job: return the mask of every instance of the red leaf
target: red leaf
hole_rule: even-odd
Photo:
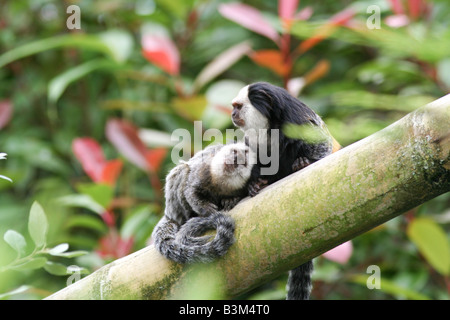
[[[249,57],[256,63],[260,65],[268,68],[272,70],[281,76],[284,76],[288,74],[291,68],[289,64],[285,62],[282,55],[280,51],[274,50],[262,50],[254,52]]]
[[[108,235],[103,237],[99,240],[99,247],[96,251],[99,256],[104,259],[111,258],[116,258],[115,255],[114,251],[115,245],[115,241]]]
[[[306,84],[310,84],[317,80],[321,78],[326,74],[327,74],[330,68],[330,64],[328,60],[323,59],[318,62],[308,73],[304,75],[304,79]]]
[[[1,129],[6,126],[9,122],[11,118],[13,110],[11,101],[9,100],[4,100],[0,101],[0,129]]]
[[[162,69],[166,72],[172,75],[178,75],[180,67],[180,59],[179,52],[172,40],[168,38],[161,35],[144,34],[141,41],[142,45],[142,53],[145,58],[152,63],[153,63]]]
[[[159,171],[161,164],[165,157],[167,153],[167,149],[163,148],[159,148],[155,149],[147,150],[146,155],[147,162],[152,170],[155,172]]]
[[[109,210],[107,210],[101,214],[101,216],[104,222],[105,222],[108,227],[114,227],[116,223],[116,220],[114,214]]]
[[[294,14],[298,6],[298,0],[279,0],[278,5],[278,7],[279,17],[284,20],[292,20],[294,16]]]
[[[78,138],[73,140],[72,147],[73,152],[75,156],[81,164],[86,174],[95,182],[101,182],[101,178],[103,166],[106,161],[104,157],[103,152],[100,146],[94,139],[88,138]]]
[[[262,35],[278,43],[279,39],[279,35],[277,31],[266,21],[260,11],[251,6],[239,3],[229,3],[225,4],[220,4],[219,9],[220,14],[226,18],[235,22],[246,28]]]
[[[392,11],[397,15],[404,14],[404,11],[403,6],[401,2],[401,0],[389,0],[389,3],[390,1]]]
[[[155,149],[148,149],[138,135],[138,129],[131,123],[127,121],[119,119],[110,119],[106,126],[106,135],[108,139],[122,155],[128,159],[132,163],[141,169],[147,172],[154,172],[158,171],[163,160],[167,153],[167,150],[163,148]]]
[[[324,39],[327,37],[324,35],[316,35],[304,41],[299,45],[298,50],[301,53],[303,53],[307,51],[316,45]]]
[[[330,18],[329,22],[320,27],[317,34],[306,40],[301,43],[297,49],[300,53],[304,53],[316,45],[320,42],[328,37],[335,31],[337,27],[347,24],[355,14],[354,10],[350,8],[351,9],[346,9],[337,13]]]
[[[109,185],[114,185],[122,168],[122,161],[116,160],[106,161],[102,150],[99,144],[94,139],[88,138],[76,138],[72,144],[72,149],[75,156],[81,164],[86,174],[96,183],[105,183]]]
[[[115,185],[115,184],[123,166],[123,162],[119,159],[115,159],[107,162],[103,165],[101,172],[101,182],[112,186]]]
[[[410,16],[411,18],[415,19],[419,17],[422,11],[422,0],[409,0],[408,2],[409,6],[409,10]]]
[[[131,253],[131,251],[134,241],[133,237],[125,239],[120,236],[115,230],[111,230],[109,234],[103,237],[99,241],[99,248],[96,252],[104,259],[108,258],[117,259],[123,257]]]
[[[147,148],[139,137],[137,131],[137,129],[134,125],[127,121],[118,119],[110,119],[106,126],[106,135],[108,139],[120,153],[132,163],[144,171],[149,171],[149,167],[146,156]]]

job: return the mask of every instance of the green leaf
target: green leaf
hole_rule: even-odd
[[[408,225],[407,234],[410,239],[418,248],[420,252],[430,264],[434,268],[443,275],[450,275],[450,247],[444,230],[436,223],[432,220],[427,218],[416,218]]]
[[[67,267],[67,270],[69,274],[79,273],[80,274],[89,274],[90,272],[89,270],[83,267],[80,267],[76,265],[72,265]]]
[[[146,206],[139,207],[135,209],[127,215],[121,227],[120,231],[121,237],[126,238],[133,237],[137,241],[143,240],[144,241],[147,239],[149,234],[160,218],[154,213],[156,209],[148,205],[144,205]]]
[[[190,120],[196,120],[201,119],[203,113],[207,105],[207,101],[204,95],[198,95],[197,96],[183,97],[175,97],[172,101],[172,105],[175,111],[180,115]]]
[[[233,80],[219,80],[209,86],[205,94],[208,103],[207,107],[203,113],[201,120],[203,121],[205,128],[211,128],[224,129],[229,127],[231,123],[231,111],[232,113],[231,101],[246,84],[244,82]]]
[[[117,29],[112,29],[114,30],[109,30],[100,34],[99,33],[99,37],[104,44],[110,49],[113,55],[115,60],[120,63],[125,62],[130,56],[133,50],[134,43],[133,38],[130,33],[126,32],[125,30]]]
[[[58,245],[53,248],[52,248],[47,252],[51,255],[58,255],[62,253],[67,251],[69,247],[70,246],[66,243],[63,243]]]
[[[68,275],[69,274],[67,266],[66,266],[62,264],[49,261],[47,261],[44,266],[44,269],[48,272],[53,275],[60,276]]]
[[[421,106],[426,104],[434,100],[434,97],[422,95],[406,96],[402,96],[386,94],[376,94],[359,90],[345,90],[347,91],[337,92],[331,95],[331,99],[334,105],[342,107],[356,107],[364,109],[397,110],[406,112],[410,112],[415,110]]]
[[[437,71],[439,79],[445,84],[447,88],[450,88],[450,58],[448,58],[440,61],[437,65]]]
[[[88,251],[78,250],[77,251],[65,252],[57,254],[54,254],[54,256],[57,256],[67,258],[72,258],[81,256],[85,255],[89,253]]]
[[[114,195],[114,191],[113,187],[105,184],[87,183],[79,184],[77,186],[78,191],[89,196],[96,202],[106,209],[110,204],[113,199]]]
[[[412,35],[414,28],[412,24],[407,28],[393,28],[383,25],[381,29],[373,30],[369,32],[365,26],[353,28],[335,28],[331,34],[326,34],[326,38],[333,39],[354,44],[374,47],[389,54],[404,58],[407,57],[413,57],[433,63],[437,62],[447,57],[450,50],[450,43],[448,30],[444,28],[438,31],[427,33],[427,36]],[[306,39],[315,36],[320,35],[321,31],[328,22],[322,22],[298,21],[291,27],[291,33],[296,36]]]
[[[22,234],[16,231],[12,230],[8,230],[4,235],[4,240],[21,256],[24,254],[26,246],[26,241]]]
[[[105,210],[105,208],[95,201],[91,196],[83,194],[73,194],[75,195],[70,195],[59,198],[59,202],[64,205],[67,206],[76,207],[80,207],[85,208],[94,212],[98,214],[102,214]]]
[[[32,287],[25,285],[23,285],[15,289],[5,293],[1,294],[0,295],[0,300],[3,300],[9,298],[10,296],[22,293],[31,288]]]
[[[10,136],[6,142],[9,152],[14,153],[16,157],[19,157],[25,161],[26,161],[27,166],[26,170],[37,168],[39,168],[62,175],[66,175],[70,173],[69,165],[61,159],[55,150],[55,146],[48,140],[38,138],[36,134],[30,133],[34,131],[27,132],[25,129],[24,131],[20,133],[16,132],[16,134]],[[18,182],[20,179],[15,178]],[[21,170],[25,172],[25,169]]]
[[[107,45],[101,41],[99,37],[94,35],[78,34],[71,35],[65,35],[43,39],[31,42],[8,51],[0,56],[0,68],[7,64],[19,59],[35,54],[52,49],[64,47],[73,47],[83,49],[98,51],[103,53],[113,58],[114,58],[114,54]]]
[[[295,139],[301,139],[310,143],[320,143],[325,142],[330,138],[326,131],[319,127],[311,124],[298,125],[296,124],[287,124],[282,127],[283,132],[287,137]]]
[[[375,290],[379,290],[397,297],[405,298],[415,300],[430,300],[430,298],[414,290],[401,287],[396,284],[395,283],[384,278],[380,279],[381,289],[373,289]],[[351,281],[363,285],[367,285],[367,281],[368,275],[355,275],[351,277]]]
[[[106,70],[110,70],[115,69],[118,65],[114,62],[110,60],[104,59],[96,59],[82,64],[67,70],[54,78],[50,82],[48,88],[48,98],[51,103],[55,103],[61,96],[65,90],[70,84],[92,72],[101,69]]]
[[[9,182],[13,182],[12,179],[11,179],[8,177],[1,175],[0,174],[0,178],[6,180],[11,181]]]
[[[84,255],[88,253],[89,252],[81,250],[68,252],[67,251],[69,247],[68,243],[63,243],[53,248],[48,250],[49,251],[45,252],[53,256],[63,257],[68,258],[72,258]]]
[[[187,13],[193,8],[194,2],[193,0],[174,0],[170,1],[164,0],[155,0],[156,5],[158,8],[162,8],[168,12],[169,12],[175,16],[179,19],[183,19],[183,17],[186,17]]]
[[[31,207],[29,219],[28,224],[28,230],[30,235],[37,247],[45,246],[46,241],[46,237],[48,229],[48,224],[46,216],[43,209],[39,203],[36,200]]]
[[[18,271],[31,270],[37,269],[42,267],[46,264],[47,260],[47,258],[41,257],[37,257],[39,258],[34,258],[23,263],[18,265],[13,266],[10,268]]]
[[[92,215],[85,214],[83,215],[78,215],[70,217],[70,219],[67,224],[68,229],[69,228],[75,228],[73,227],[82,228],[86,228],[102,233],[106,233],[108,230],[108,228],[103,221],[96,216]]]

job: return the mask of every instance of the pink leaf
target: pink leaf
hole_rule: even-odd
[[[293,97],[298,97],[302,89],[305,87],[306,83],[305,79],[302,77],[297,77],[295,78],[291,78],[287,83],[287,89],[291,95],[295,96]]]
[[[352,241],[348,241],[324,253],[323,256],[329,260],[342,264],[345,264],[350,258],[352,254],[353,250]]]
[[[116,253],[117,257],[123,257],[128,255],[131,253],[134,242],[134,238],[132,237],[128,237],[130,238],[120,238],[120,239],[117,246]]]
[[[262,35],[278,43],[279,39],[279,35],[275,29],[266,21],[260,11],[251,6],[239,3],[229,3],[225,4],[220,4],[219,9],[220,14],[226,18],[235,22],[246,28]]]
[[[330,21],[332,25],[344,25],[352,19],[355,14],[355,12],[353,9],[349,8],[346,9],[341,11],[334,15],[330,18]]]
[[[298,6],[299,1],[297,0],[279,0],[278,5],[278,10],[280,18],[284,19],[285,20],[289,20],[293,19],[294,15],[295,12]]]
[[[312,7],[309,6],[301,10],[296,14],[294,18],[297,20],[307,20],[312,16],[313,12],[313,11]]]
[[[142,45],[142,53],[145,58],[152,63],[153,63],[162,69],[166,72],[172,75],[178,75],[180,67],[180,59],[179,52],[172,40],[162,35],[144,34],[141,41]]]
[[[225,71],[245,55],[251,51],[250,43],[246,40],[226,50],[213,59],[200,73],[195,80],[194,86],[197,90],[216,77]]]
[[[399,14],[401,15],[393,15],[386,17],[385,21],[386,25],[387,25],[393,28],[397,28],[405,26],[409,24],[410,22],[409,17],[403,14]]]
[[[3,100],[1,101],[0,102],[0,129],[1,129],[6,126],[9,122],[12,116],[13,108],[12,109],[12,104],[10,100]]]
[[[138,135],[137,128],[131,123],[127,121],[119,119],[112,119],[107,122],[106,129],[106,135],[108,139],[120,153],[132,163],[144,171],[149,171],[150,169],[146,155],[147,151],[146,147]]]

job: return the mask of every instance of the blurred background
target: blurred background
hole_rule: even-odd
[[[281,1],[123,0],[94,1],[6,0],[0,1],[0,152],[8,155],[0,157],[0,245],[0,299],[41,299],[113,260],[145,247],[154,226],[163,214],[164,202],[162,190],[165,175],[174,166],[171,157],[181,143],[170,138],[173,130],[183,128],[201,136],[192,123],[202,120],[202,130],[232,128],[230,102],[240,88],[251,82],[266,81],[286,88],[322,116],[334,136],[344,147],[380,130],[421,106],[450,92],[450,6],[447,0]],[[450,197],[447,193],[360,236],[315,260],[313,299],[448,299],[450,291],[450,251],[449,247]],[[238,298],[245,299],[284,299],[287,274]],[[367,284],[372,264],[380,268],[381,289],[368,289]]]

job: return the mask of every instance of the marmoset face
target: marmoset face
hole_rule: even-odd
[[[233,144],[225,145],[214,157],[211,163],[211,174],[214,180],[220,181],[222,185],[231,189],[237,189],[245,185],[251,174],[252,167],[256,162],[256,156],[250,149],[250,148],[243,143],[237,143]]]
[[[249,95],[249,84],[239,91],[238,95],[232,101],[233,110],[232,113],[232,118],[233,124],[245,131],[252,129],[256,130],[269,128],[269,122],[267,118],[259,111],[253,106],[250,100]]]

